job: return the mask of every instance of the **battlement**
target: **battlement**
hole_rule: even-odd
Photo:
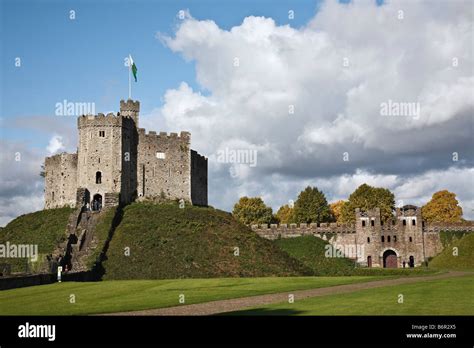
[[[144,140],[149,141],[159,140],[164,141],[170,141],[174,140],[181,141],[188,143],[190,143],[191,134],[189,132],[185,131],[181,131],[179,135],[176,133],[172,132],[168,134],[167,132],[161,132],[157,133],[156,131],[149,131],[147,134],[145,129],[143,128],[139,128],[138,131],[139,136]]]
[[[63,152],[45,158],[45,165],[53,165],[67,162],[76,163],[77,163],[77,153],[69,153]]]
[[[438,232],[438,233],[442,231],[461,231],[474,232],[474,221],[465,221],[467,222],[453,223],[435,223],[427,224],[422,228],[426,232]]]
[[[251,229],[257,232],[265,230],[271,230],[272,233],[279,234],[295,233],[308,234],[333,233],[356,233],[355,226],[352,224],[322,223],[301,223],[299,224],[293,223],[289,224],[267,224],[251,225]]]
[[[140,110],[140,103],[137,99],[137,101],[134,101],[130,99],[126,100],[128,101],[122,100],[120,102],[120,111],[122,112],[126,111],[137,112],[137,114]]]
[[[124,119],[133,119],[129,116],[116,115],[112,113],[105,115],[103,113],[99,113],[96,115],[83,115],[78,117],[78,128],[91,127],[106,127],[110,126],[117,127],[121,127],[123,123]]]

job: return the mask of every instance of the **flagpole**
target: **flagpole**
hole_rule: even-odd
[[[129,79],[128,78],[129,82],[128,80],[129,83],[129,99],[131,99],[131,65],[130,54],[129,56],[129,75],[128,73],[129,77],[128,75]]]

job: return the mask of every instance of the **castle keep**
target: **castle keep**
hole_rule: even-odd
[[[135,200],[154,199],[181,199],[195,205],[207,205],[207,159],[190,148],[191,136],[189,132],[171,133],[148,131],[139,127],[139,117],[140,105],[138,101],[122,100],[120,104],[120,111],[117,115],[111,114],[85,115],[79,116],[77,121],[79,136],[77,153],[72,154],[64,153],[45,158],[45,209],[67,206],[80,207],[88,204],[94,210],[120,204],[126,204]]]
[[[328,241],[332,246],[334,250],[339,250],[342,256],[349,257],[362,266],[369,267],[402,268],[404,261],[406,267],[420,266],[423,262],[441,252],[443,248],[439,233],[443,231],[474,231],[474,224],[470,222],[465,224],[427,224],[422,220],[421,208],[409,205],[396,209],[396,213],[392,220],[385,223],[381,220],[380,209],[378,208],[366,212],[356,209],[355,214],[356,220],[354,224],[321,223],[302,224],[260,225],[252,225],[251,228],[262,237],[268,239],[289,238],[307,235],[312,235]]]

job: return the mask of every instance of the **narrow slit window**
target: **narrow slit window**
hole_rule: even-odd
[[[105,131],[99,131],[99,137],[105,137]]]

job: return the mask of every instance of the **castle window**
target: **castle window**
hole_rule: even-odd
[[[411,236],[410,238],[409,236],[409,242],[412,242],[413,241]]]
[[[371,222],[371,226],[374,227],[375,225],[375,220],[372,219]]]
[[[406,220],[407,219],[403,219],[403,226],[406,226],[407,225]]]
[[[387,242],[390,242],[391,241],[391,237],[389,235],[387,238]]]
[[[54,190],[52,193],[52,199],[54,202]]]
[[[412,219],[412,226],[416,226],[416,219]]]
[[[380,223],[382,227],[384,224],[384,223],[381,219]]]
[[[105,137],[105,131],[99,131],[99,137]]]
[[[365,220],[362,220],[362,227],[365,227],[366,223],[365,225]]]
[[[156,158],[159,159],[166,159],[166,154],[163,152],[157,152],[156,154]]]
[[[393,241],[396,242],[397,242],[397,236],[393,236]]]
[[[96,173],[96,184],[101,184],[101,172],[99,171],[97,172]]]
[[[367,237],[367,243],[370,243],[370,237]]]
[[[381,236],[381,241],[382,243],[386,241],[385,240],[384,236]]]

